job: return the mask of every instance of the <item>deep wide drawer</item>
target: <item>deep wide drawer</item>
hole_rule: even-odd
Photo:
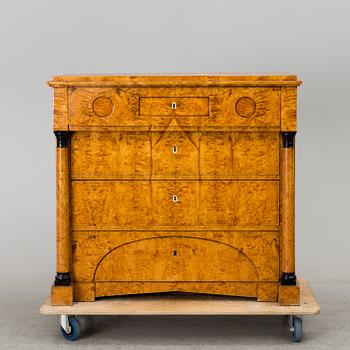
[[[235,281],[243,282],[248,281],[279,281],[279,231],[253,231],[249,232],[241,231],[208,231],[204,232],[194,231],[183,232],[179,231],[139,231],[104,231],[100,232],[84,231],[74,231],[73,236],[73,273],[75,281],[88,282],[128,281],[133,282],[158,281],[200,281],[204,282]]]
[[[116,229],[161,227],[196,228],[269,227],[279,227],[279,181],[135,181],[72,181],[72,223],[73,229]]]
[[[278,132],[179,132],[100,132],[90,131],[73,133],[71,140],[71,173],[73,179],[126,179],[130,178],[149,179],[208,178],[261,179],[279,179],[279,147],[280,137]]]

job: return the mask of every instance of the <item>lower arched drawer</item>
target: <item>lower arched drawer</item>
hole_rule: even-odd
[[[198,237],[168,236],[141,239],[123,244],[108,252],[99,262],[94,275],[94,281],[98,282],[115,281],[155,281],[159,282],[170,281],[250,281],[258,281],[259,277],[255,265],[246,254],[229,244],[210,239]]]

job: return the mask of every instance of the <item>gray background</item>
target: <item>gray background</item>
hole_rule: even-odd
[[[52,90],[45,84],[53,75],[70,73],[217,72],[257,72],[278,73],[285,72],[297,74],[304,81],[299,91],[298,111],[296,211],[297,215],[297,273],[315,283],[350,283],[349,185],[350,173],[349,113],[350,49],[349,1],[278,0],[216,1],[167,0],[129,1],[59,1],[39,0],[25,1],[1,1],[0,22],[0,71],[1,158],[0,284],[7,285],[3,292],[11,290],[10,286],[40,286],[40,296],[47,293],[55,272],[55,140],[52,130]],[[328,298],[336,298],[336,289],[329,288],[333,294]]]

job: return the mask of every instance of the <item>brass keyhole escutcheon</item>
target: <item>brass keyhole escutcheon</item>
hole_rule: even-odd
[[[173,195],[172,199],[174,203],[178,202],[178,198],[177,195]]]
[[[173,110],[176,110],[177,106],[177,103],[176,102],[172,102],[171,107]]]
[[[173,146],[172,149],[172,151],[175,155],[177,152],[177,146]]]

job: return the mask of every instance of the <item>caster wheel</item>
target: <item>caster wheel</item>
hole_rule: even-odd
[[[302,318],[293,316],[291,322],[291,334],[294,342],[300,342],[302,339]]]
[[[61,326],[60,325],[61,333],[66,340],[73,341],[79,338],[80,334],[80,327],[78,322],[75,317],[70,316],[69,318],[68,316],[68,321],[70,329],[70,332]]]

